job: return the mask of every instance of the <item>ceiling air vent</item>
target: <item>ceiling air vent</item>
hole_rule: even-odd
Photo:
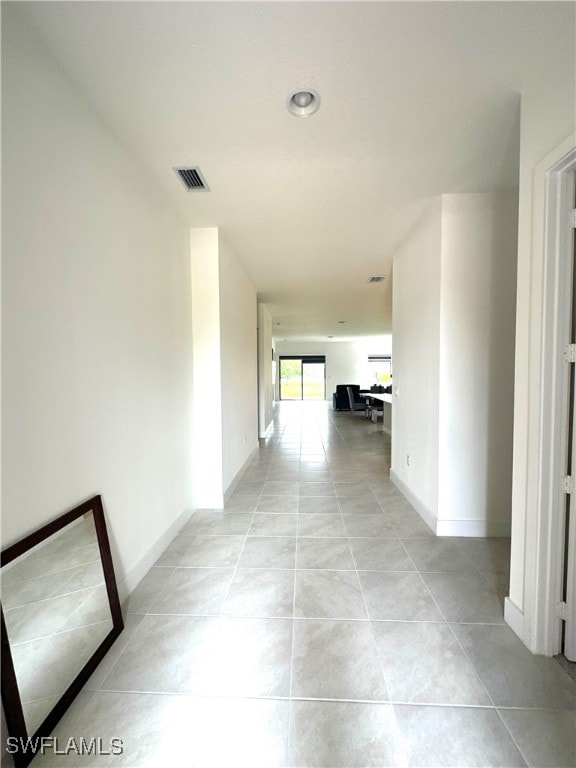
[[[199,168],[197,167],[180,167],[178,168],[174,168],[175,173],[177,174],[186,188],[190,191],[208,191],[209,188],[204,179]]]
[[[373,275],[368,278],[368,282],[371,283],[379,283],[383,281],[384,281],[386,276],[382,275]]]

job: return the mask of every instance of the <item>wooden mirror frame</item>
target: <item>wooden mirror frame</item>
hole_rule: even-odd
[[[94,671],[124,627],[101,496],[97,495],[57,518],[0,552],[0,568],[8,564],[85,514],[92,512],[113,625],[111,630],[99,645],[33,734],[28,733],[3,611],[0,603],[2,669],[1,695],[9,737],[17,737],[19,746],[29,738],[37,740],[35,749],[33,744],[25,751],[19,750],[12,754],[16,768],[26,768],[35,756],[41,738],[49,735]]]

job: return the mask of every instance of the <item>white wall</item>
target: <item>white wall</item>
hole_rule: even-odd
[[[326,355],[326,399],[332,402],[332,394],[338,384],[357,384],[367,388],[374,383],[370,378],[368,355],[387,354],[392,354],[392,336],[388,335],[371,339],[360,339],[356,341],[338,342],[331,341],[321,342],[276,342],[277,357],[285,355]]]
[[[2,341],[3,345],[2,442],[3,545],[17,539],[96,492],[103,496],[118,579],[127,578],[124,592],[135,585],[149,564],[148,559],[177,528],[191,504],[191,374],[192,370],[189,249],[186,229],[138,171],[140,163],[121,145],[47,55],[35,37],[14,18],[10,8],[3,7],[3,133],[3,300]]]
[[[441,199],[431,202],[430,210],[420,221],[409,239],[395,256],[393,268],[393,319],[394,353],[392,440],[392,473],[419,501],[430,514],[436,515],[438,496],[438,444],[439,356],[441,209]]]
[[[541,372],[543,348],[542,324],[543,294],[543,230],[545,215],[545,196],[546,172],[559,158],[555,149],[563,144],[562,152],[575,144],[576,115],[574,74],[575,70],[574,4],[555,4],[557,13],[562,12],[565,18],[559,29],[556,50],[550,54],[548,70],[535,72],[533,81],[527,84],[522,96],[520,153],[519,226],[514,406],[514,454],[512,508],[512,546],[510,594],[506,607],[506,618],[531,650],[540,651],[540,639],[533,624],[539,598],[535,564],[543,554],[538,552],[540,506],[539,497],[541,445],[540,416],[543,405],[541,398]]]
[[[517,199],[515,193],[488,193],[484,194],[446,195],[439,199],[394,260],[394,322],[395,354],[394,407],[391,476],[413,500],[424,518],[439,535],[507,535],[510,527],[515,289]]]
[[[224,494],[228,491],[250,457],[258,447],[257,354],[257,300],[255,288],[233,252],[220,234],[219,245],[220,334],[223,452],[222,473]]]
[[[257,382],[257,302],[255,289],[233,252],[216,228],[191,229],[192,295],[194,363],[194,472],[196,480],[195,506],[203,508],[221,508],[258,445]]]
[[[479,533],[476,521],[486,521],[486,531],[494,535],[508,533],[510,525],[512,461],[515,304],[517,236],[517,193],[502,193],[443,195],[442,202],[441,290],[440,309],[439,464],[438,533],[449,532],[455,520],[463,534],[470,520],[470,536]]]
[[[258,304],[258,409],[259,437],[264,438],[273,418],[274,390],[274,383],[272,369],[273,342],[272,337],[272,321],[270,313],[265,304]]]
[[[222,470],[223,440],[220,304],[219,249],[217,228],[199,228],[190,230],[191,292],[192,304],[193,356],[193,460],[192,465],[195,495],[194,506],[206,508],[223,506],[223,475]]]

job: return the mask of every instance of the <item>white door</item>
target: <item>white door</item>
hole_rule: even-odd
[[[563,649],[566,657],[572,661],[576,661],[576,422],[576,244],[576,173],[571,171],[565,191],[569,201],[568,223],[570,230],[567,240],[568,273],[570,274],[570,292],[571,300],[569,308],[570,319],[568,328],[569,340],[566,351],[567,381],[568,398],[567,411],[566,469],[565,493],[563,495],[565,510],[562,600],[564,607]]]

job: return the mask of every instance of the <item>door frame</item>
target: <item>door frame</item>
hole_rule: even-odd
[[[543,302],[541,327],[542,349],[540,376],[541,393],[540,432],[538,470],[538,494],[535,547],[535,585],[532,612],[532,652],[552,656],[561,651],[562,625],[559,609],[562,593],[564,557],[564,530],[565,506],[562,502],[563,492],[560,479],[566,474],[565,462],[567,443],[565,423],[569,395],[564,357],[564,351],[569,341],[569,320],[572,303],[572,267],[565,255],[572,249],[569,213],[574,204],[573,175],[576,170],[576,146],[572,148],[550,167],[546,175],[544,238]]]

